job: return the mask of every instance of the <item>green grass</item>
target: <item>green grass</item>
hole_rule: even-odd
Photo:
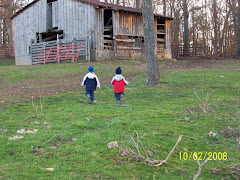
[[[7,59],[1,59],[0,57],[0,66],[6,66],[15,65],[15,59],[9,59],[5,60]]]
[[[58,94],[44,97],[42,113],[40,106],[40,97],[35,97],[34,102],[38,107],[38,119],[33,109],[31,99],[26,100],[16,97],[14,101],[7,99],[1,99],[0,118],[0,177],[7,179],[192,179],[197,172],[198,168],[197,162],[192,159],[181,161],[179,153],[204,152],[227,153],[227,160],[211,160],[204,165],[199,179],[223,179],[231,175],[222,168],[239,162],[240,155],[235,137],[227,137],[222,133],[228,126],[237,127],[240,120],[239,113],[239,92],[240,86],[238,64],[231,63],[227,65],[237,69],[203,69],[167,70],[161,71],[161,82],[166,82],[157,87],[146,87],[145,82],[146,73],[141,73],[131,78],[129,86],[125,91],[128,107],[119,107],[108,105],[115,103],[114,95],[112,91],[113,87],[109,84],[101,84],[101,91],[95,91],[95,97],[99,104],[85,104],[78,101],[85,98],[83,90],[69,91],[63,94]],[[79,64],[65,64],[30,66],[8,66],[0,67],[0,75],[2,82],[0,88],[19,82],[26,83],[32,80],[39,81],[43,79],[69,75],[82,76],[85,72],[90,63],[81,63]],[[108,149],[108,143],[112,141],[118,141],[118,144],[126,143],[125,135],[134,135],[134,131],[138,132],[144,147],[155,151],[161,160],[165,159],[175,144],[180,134],[194,138],[183,137],[176,150],[167,163],[159,167],[147,167],[142,160],[138,162],[131,157],[122,157],[117,149]],[[144,64],[137,62],[106,62],[102,63],[98,62],[93,64],[99,79],[106,78],[110,82],[117,66],[122,66],[123,74],[127,74],[146,70]],[[209,100],[209,112],[205,114],[197,106],[199,102],[193,91],[199,92],[202,98],[212,90],[214,90]],[[34,134],[23,134],[24,138],[13,141],[7,139],[13,137],[20,128],[39,130]],[[222,169],[219,174],[211,173],[212,169]],[[214,131],[217,135],[213,137],[208,136],[210,131]],[[48,171],[44,168],[54,168],[54,171]],[[32,86],[37,89],[42,86]],[[71,141],[74,137],[78,141]],[[176,63],[167,61],[163,63]]]

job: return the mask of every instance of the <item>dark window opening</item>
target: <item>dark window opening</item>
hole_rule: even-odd
[[[157,44],[160,45],[161,43],[161,47],[163,44],[165,48],[165,20],[160,18],[158,18],[157,21]]]
[[[42,42],[57,40],[57,35],[59,39],[63,39],[63,31],[61,30],[57,32],[53,32],[37,33],[36,35],[37,43]]]
[[[55,1],[58,1],[56,0],[47,0],[47,3],[51,3]]]
[[[157,24],[165,24],[165,20],[163,19],[157,19]]]
[[[112,10],[104,9],[104,47],[109,48],[113,46],[113,21]]]
[[[157,38],[159,38],[164,39],[165,35],[163,34],[157,34]]]

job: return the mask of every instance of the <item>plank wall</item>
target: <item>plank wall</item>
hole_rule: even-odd
[[[35,3],[27,9],[22,12],[14,18],[14,35],[15,51],[15,55],[16,57],[20,57],[29,55],[30,47],[31,43],[31,39],[36,39],[36,33],[39,32],[45,32],[46,30],[47,21],[46,14],[46,9],[47,5],[46,0],[42,0]]]
[[[143,36],[143,24],[142,16],[139,14],[130,13],[126,12],[113,11],[113,29],[114,35],[121,35],[138,36]]]

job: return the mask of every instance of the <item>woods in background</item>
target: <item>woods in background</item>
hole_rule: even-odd
[[[9,44],[13,43],[13,29],[11,17],[14,13],[23,7],[29,2],[25,0],[0,0],[0,44]]]
[[[189,44],[195,44],[202,45],[205,54],[211,56],[232,57],[236,57],[240,58],[240,7],[239,9],[240,0],[157,0],[153,2],[153,9],[154,13],[158,13],[175,18],[172,22],[172,44],[177,45],[182,45],[185,43],[187,47]],[[118,0],[118,4],[133,7],[137,7],[137,4],[142,3],[137,0],[134,2],[130,0],[124,0],[120,1]],[[104,0],[110,3],[115,3],[114,0]]]
[[[172,22],[172,44],[177,45],[190,44],[195,44],[202,45],[205,54],[211,56],[232,57],[236,57],[240,58],[240,7],[239,9],[240,0],[157,0],[153,2],[153,12],[175,18]],[[10,17],[14,14],[13,13],[20,9],[29,2],[25,0],[0,0],[0,43],[2,44],[11,43],[12,39],[12,33]],[[101,1],[130,7],[141,8],[141,0],[101,0]]]

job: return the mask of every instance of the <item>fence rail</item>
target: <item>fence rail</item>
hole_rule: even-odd
[[[82,47],[82,44],[65,44],[58,46],[54,46],[42,49],[41,52],[41,53],[38,58],[37,64],[45,63],[50,62],[59,62],[65,60],[71,60],[72,62],[76,62],[78,57],[79,57],[80,52]]]
[[[15,49],[14,44],[4,44],[0,45],[0,56],[3,57],[14,57],[15,55]]]
[[[60,46],[63,48],[65,44],[65,47],[70,44],[82,44],[80,52],[78,56],[86,59],[87,50],[86,49],[86,43],[84,39],[80,40],[76,40],[74,41],[66,40],[54,41],[50,41],[38,43],[32,43],[31,48],[31,57],[33,66],[35,64],[44,63],[44,61],[41,59],[44,58],[44,53],[46,58],[47,51],[48,51],[51,49],[49,56],[45,62],[45,63],[48,62],[55,62],[55,56]],[[40,58],[40,57],[41,53],[43,57]],[[59,57],[60,61],[62,57]],[[68,57],[71,55],[69,54],[67,57]],[[59,60],[58,62],[60,62]]]
[[[181,56],[189,56],[193,57],[202,56],[203,54],[203,49],[202,45],[198,44],[190,44],[186,47],[188,48],[184,48],[184,45],[172,45],[171,50],[172,48],[172,57],[177,58],[179,58]]]

